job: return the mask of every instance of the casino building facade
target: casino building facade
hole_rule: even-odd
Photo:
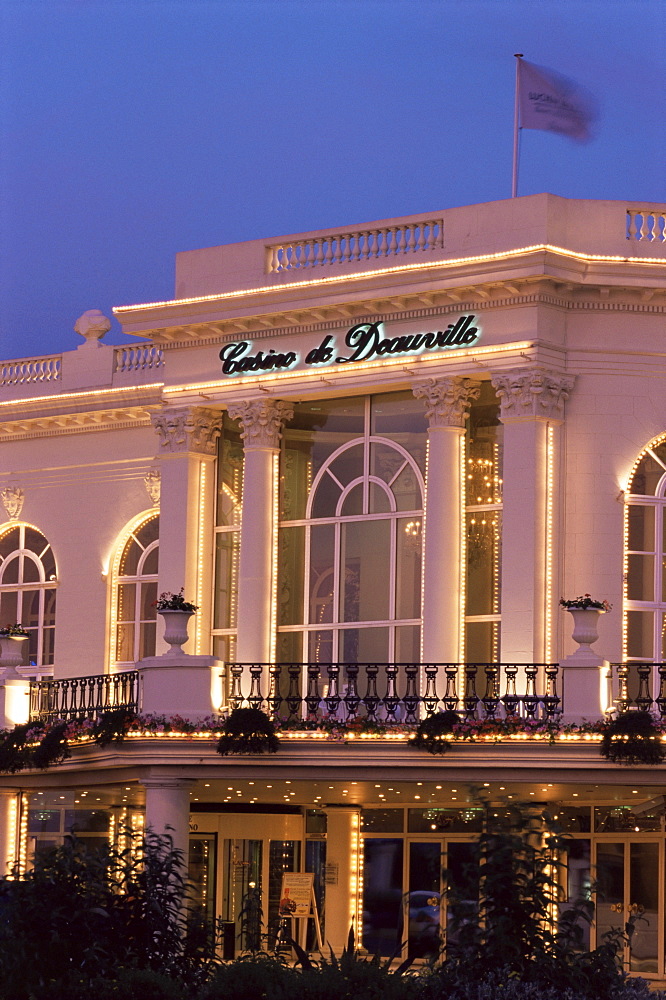
[[[273,932],[283,871],[312,872],[326,939],[339,948],[352,921],[367,948],[389,954],[399,939],[416,955],[428,955],[447,921],[440,869],[462,870],[488,810],[502,817],[520,803],[551,814],[570,835],[567,893],[599,889],[591,943],[632,913],[645,916],[625,957],[629,970],[658,979],[665,972],[666,790],[663,767],[610,765],[585,727],[615,708],[649,707],[658,718],[666,711],[666,206],[569,200],[546,194],[363,225],[179,253],[174,299],[115,308],[130,343],[117,349],[102,342],[110,322],[93,309],[76,322],[83,341],[74,352],[0,363],[0,622],[22,622],[28,640],[0,639],[4,722],[82,717],[112,705],[129,705],[145,721],[119,745],[73,740],[70,759],[45,771],[0,775],[0,853],[27,864],[31,853],[75,828],[83,840],[121,836],[124,827],[170,829],[189,859],[202,901],[231,927],[228,947],[245,947],[255,932],[240,916],[249,894],[261,894],[266,934]],[[281,723],[277,754],[218,756],[211,731],[219,714],[241,705],[261,707]],[[472,738],[456,738],[444,757],[415,749],[406,740],[421,718],[448,709],[468,720]],[[181,590],[197,606],[186,643],[164,638],[156,597]],[[578,631],[558,600],[585,594],[612,603],[611,613],[593,616],[600,638]]]

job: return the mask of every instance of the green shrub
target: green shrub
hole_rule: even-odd
[[[37,854],[31,870],[0,881],[0,991],[3,1000],[28,1000],[32,995],[40,999],[45,989],[55,983],[100,978],[115,980],[117,967],[150,969],[177,977],[189,971],[189,959],[182,935],[182,916],[186,893],[182,852],[173,849],[170,837],[148,833],[144,840],[121,852],[110,845],[88,852],[75,837],[67,837],[63,846]]]

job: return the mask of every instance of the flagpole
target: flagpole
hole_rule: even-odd
[[[519,141],[519,97],[520,75],[520,61],[523,56],[522,52],[514,54],[516,61],[515,95],[514,110],[514,129],[513,152],[512,189],[512,198],[517,197],[518,175]]]

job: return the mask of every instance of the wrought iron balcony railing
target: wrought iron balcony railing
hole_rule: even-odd
[[[475,663],[402,663],[308,663],[228,663],[228,702],[232,708],[247,706],[265,709],[275,717],[313,722],[337,719],[348,723],[358,717],[386,724],[416,723],[424,717],[446,710],[456,710],[466,719],[489,719],[518,716],[528,719],[550,719],[562,711],[557,686],[559,668],[557,664]]]
[[[109,711],[122,707],[138,713],[139,701],[138,697],[139,679],[138,672],[133,670],[112,675],[95,675],[62,679],[52,679],[30,682],[30,721],[40,720],[47,722],[57,719],[67,720],[96,718]]]

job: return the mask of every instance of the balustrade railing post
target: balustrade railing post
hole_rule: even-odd
[[[652,664],[645,663],[637,664],[637,671],[639,679],[639,687],[637,696],[635,700],[636,704],[641,711],[649,711],[652,706],[652,698],[649,689],[649,681],[652,670]]]
[[[345,664],[346,682],[346,692],[343,699],[347,712],[347,721],[353,721],[356,717],[357,711],[361,700],[358,692],[357,681],[359,669],[358,664]]]
[[[427,717],[434,715],[437,710],[439,703],[436,687],[438,668],[438,664],[424,664],[424,672],[426,679],[425,689],[423,694],[422,701]]]
[[[445,664],[446,687],[442,701],[446,711],[457,711],[459,706],[458,684],[459,664]]]
[[[301,680],[301,664],[288,664],[289,685],[289,689],[285,699],[289,710],[289,719],[300,716],[302,701],[302,697],[300,688]]]
[[[383,701],[384,706],[386,710],[386,721],[390,723],[397,723],[396,712],[400,701],[397,689],[397,677],[399,668],[397,664],[387,664],[386,668],[387,682],[386,695]]]
[[[376,712],[380,702],[377,690],[377,678],[379,666],[375,664],[366,664],[365,668],[366,676],[366,692],[362,702],[366,710],[366,716],[369,721],[377,722]]]
[[[464,668],[464,691],[463,702],[466,718],[470,720],[476,719],[477,708],[479,700],[476,690],[476,678],[478,668],[476,664],[465,664]]]

